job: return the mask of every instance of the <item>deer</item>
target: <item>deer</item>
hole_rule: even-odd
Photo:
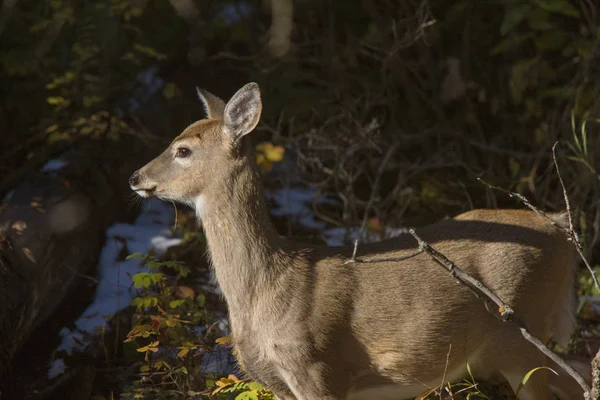
[[[514,324],[503,321],[488,311],[483,301],[454,279],[424,253],[409,257],[418,247],[411,235],[402,235],[375,243],[359,244],[360,257],[384,259],[376,263],[351,262],[354,246],[330,247],[323,245],[309,245],[279,236],[269,217],[259,168],[249,134],[256,128],[262,113],[261,93],[257,83],[247,83],[226,102],[205,90],[196,88],[207,117],[191,124],[158,156],[137,171],[129,179],[130,188],[143,198],[153,197],[192,206],[205,234],[213,272],[227,306],[232,342],[240,369],[250,378],[264,385],[280,400],[310,400],[409,399],[447,382],[459,380],[471,371],[477,380],[506,381],[522,400],[581,399],[584,393],[574,380],[525,339]],[[546,344],[552,339],[565,349],[575,325],[575,270],[577,262],[573,247],[551,223],[531,210],[475,209],[418,229],[421,237],[512,306],[532,334]],[[559,227],[567,224],[564,213],[547,214]],[[524,386],[523,376],[540,366],[550,366],[558,376],[544,368],[535,371]],[[393,258],[407,258],[400,262],[384,261]]]

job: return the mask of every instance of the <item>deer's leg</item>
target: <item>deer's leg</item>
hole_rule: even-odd
[[[584,398],[583,390],[575,380],[567,372],[550,360],[549,359],[549,364],[558,374],[558,376],[551,373],[549,376],[550,385],[554,393],[562,400],[579,400]],[[564,358],[566,362],[583,376],[587,383],[591,386],[591,361],[585,358],[579,358],[575,356],[568,356]]]
[[[282,379],[294,395],[288,399],[303,400],[311,400],[315,399],[324,400],[343,400],[342,396],[336,396],[329,391],[326,386],[326,378],[323,373],[325,367],[320,363],[307,363],[306,365],[298,366],[293,371],[282,367],[277,368]]]
[[[489,359],[494,360],[500,373],[506,378],[512,389],[515,393],[519,392],[519,399],[524,400],[553,400],[554,398],[549,386],[548,375],[551,372],[544,368],[535,371],[529,378],[527,382],[523,385],[523,379],[528,373],[536,368],[548,365],[546,356],[533,345],[526,341],[515,328],[503,332],[504,338],[503,342],[505,346],[498,346],[494,345],[494,350],[488,349],[489,352],[495,352]]]

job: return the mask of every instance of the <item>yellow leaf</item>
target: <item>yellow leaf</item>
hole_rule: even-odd
[[[266,156],[270,161],[277,162],[281,161],[283,158],[285,153],[285,149],[283,147],[279,146],[271,146],[265,153]]]
[[[181,350],[180,350],[177,356],[179,358],[183,358],[187,356],[190,350],[190,348],[185,348]]]
[[[215,383],[217,387],[212,393],[213,395],[217,393],[223,389],[234,383],[235,383],[235,381],[227,378],[221,378],[221,379],[215,382]]]
[[[169,327],[175,327],[177,323],[177,321],[173,319],[167,319],[166,321],[166,325]]]
[[[223,345],[229,345],[231,342],[231,338],[228,334],[227,336],[220,337],[215,340],[216,344]]]
[[[229,374],[227,378],[228,379],[234,382],[235,382],[239,381],[239,377],[238,379],[235,375],[231,374]]]
[[[171,82],[167,82],[169,83],[166,83],[163,89],[163,95],[165,99],[169,100],[176,96],[178,90],[177,86],[173,83]]]
[[[146,352],[148,351],[157,352],[158,350],[157,346],[159,345],[159,341],[154,341],[156,342],[153,342],[148,345],[137,349],[138,352]]]
[[[23,251],[27,258],[31,261],[35,263],[36,263],[36,260],[32,252],[29,248],[23,248]]]
[[[259,152],[263,153],[265,158],[270,161],[275,162],[280,162],[283,158],[285,153],[285,149],[281,146],[276,146],[269,142],[263,142],[256,146],[256,148]]]
[[[27,227],[27,226],[26,222],[19,220],[20,221],[16,221],[11,225],[12,229],[16,231],[16,233],[20,234],[24,233],[23,232]]]

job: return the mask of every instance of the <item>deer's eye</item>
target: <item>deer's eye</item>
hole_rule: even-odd
[[[188,148],[184,147],[181,147],[177,149],[176,153],[176,157],[180,158],[184,158],[188,157],[191,153],[191,152]]]

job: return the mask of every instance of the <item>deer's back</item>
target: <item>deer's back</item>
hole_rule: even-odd
[[[484,303],[426,254],[422,253],[406,260],[395,262],[343,264],[351,256],[352,248],[322,248],[315,251],[313,328],[323,336],[322,348],[336,350],[323,332],[345,332],[345,350],[336,357],[347,357],[346,364],[364,365],[365,360],[382,376],[388,376],[399,382],[410,382],[416,376],[437,379],[443,371],[450,347],[449,367],[456,366],[459,376],[469,360],[477,358],[486,341],[502,338],[503,329],[515,329],[513,325],[502,322],[486,310]],[[480,280],[513,308],[532,333],[543,340],[549,340],[558,303],[573,284],[574,260],[573,250],[562,234],[546,220],[531,211],[511,210],[475,210],[424,228],[416,230],[422,238],[472,276]],[[411,235],[407,234],[380,243],[358,246],[358,258],[371,259],[407,256],[419,247]],[[355,341],[354,351],[348,352],[348,343]]]

